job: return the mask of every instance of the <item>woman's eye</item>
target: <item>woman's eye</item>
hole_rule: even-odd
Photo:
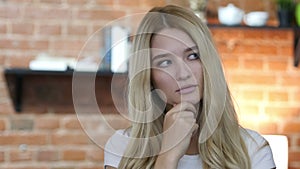
[[[166,67],[170,65],[171,64],[172,64],[171,60],[162,60],[164,61],[160,61],[158,64],[159,67]]]
[[[193,53],[189,55],[188,56],[188,60],[194,60],[199,59],[199,54],[197,53]]]

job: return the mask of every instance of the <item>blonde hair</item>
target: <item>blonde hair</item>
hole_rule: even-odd
[[[131,168],[129,169],[153,168],[158,154],[159,153],[163,129],[164,112],[164,105],[159,105],[161,101],[155,93],[151,92],[151,66],[150,53],[151,39],[154,34],[165,28],[177,28],[189,34],[197,46],[200,52],[200,59],[203,66],[204,86],[203,93],[202,108],[197,121],[200,126],[200,131],[198,151],[203,162],[203,169],[214,168],[236,168],[251,169],[250,159],[243,139],[242,134],[246,132],[238,123],[237,117],[232,100],[224,75],[221,63],[209,30],[205,24],[201,22],[199,18],[187,9],[171,5],[163,7],[156,7],[149,11],[143,19],[135,36],[133,46],[133,54],[130,58],[129,79],[130,79],[128,96],[130,116],[133,120],[130,130],[131,141],[130,141],[119,165],[120,169]]]

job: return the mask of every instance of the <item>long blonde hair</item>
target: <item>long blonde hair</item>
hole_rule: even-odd
[[[160,150],[163,128],[164,112],[164,104],[159,104],[162,102],[154,92],[151,92],[151,72],[150,49],[152,36],[163,28],[177,28],[189,34],[197,46],[200,52],[200,59],[203,66],[204,85],[201,111],[197,121],[200,126],[199,143],[198,150],[203,163],[203,169],[214,168],[236,168],[251,169],[251,164],[247,149],[241,135],[246,131],[238,124],[237,116],[233,105],[231,96],[224,75],[221,63],[209,30],[205,24],[201,22],[199,18],[190,10],[172,5],[162,7],[156,7],[149,11],[143,19],[135,36],[132,49],[133,53],[130,59],[129,78],[130,80],[128,94],[129,113],[133,121],[130,130],[130,135],[131,139],[120,163],[118,168],[125,169],[139,169],[144,168],[148,169],[153,168],[158,154]]]

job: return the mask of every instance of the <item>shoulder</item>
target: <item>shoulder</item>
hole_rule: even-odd
[[[109,139],[106,143],[104,151],[104,166],[108,166],[107,165],[118,168],[119,161],[120,162],[125,151],[130,138],[129,139],[129,134],[128,130],[124,129],[120,130],[117,130]]]
[[[274,163],[272,151],[267,141],[262,135],[255,131],[248,129],[243,129],[242,136],[248,151],[249,156],[252,164],[252,168],[273,168],[275,167],[275,163]]]
[[[110,137],[105,146],[105,151],[116,155],[122,156],[128,143],[130,138],[129,139],[129,134],[127,130],[125,129],[121,129],[123,130],[118,130]]]
[[[262,135],[257,132],[253,130],[247,129],[243,129],[242,136],[246,144],[247,146],[247,144],[253,146],[264,146],[262,145],[267,144],[267,142]]]

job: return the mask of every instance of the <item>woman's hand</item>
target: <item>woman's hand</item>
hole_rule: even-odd
[[[186,152],[190,144],[191,139],[194,132],[198,130],[198,125],[196,122],[196,110],[193,104],[186,102],[184,102],[176,105],[166,113],[163,126],[163,130],[164,130],[161,148],[161,152],[156,161],[155,168],[177,168],[177,164],[180,159]],[[167,166],[163,166],[166,162]],[[175,161],[177,162],[175,165],[174,162]]]

